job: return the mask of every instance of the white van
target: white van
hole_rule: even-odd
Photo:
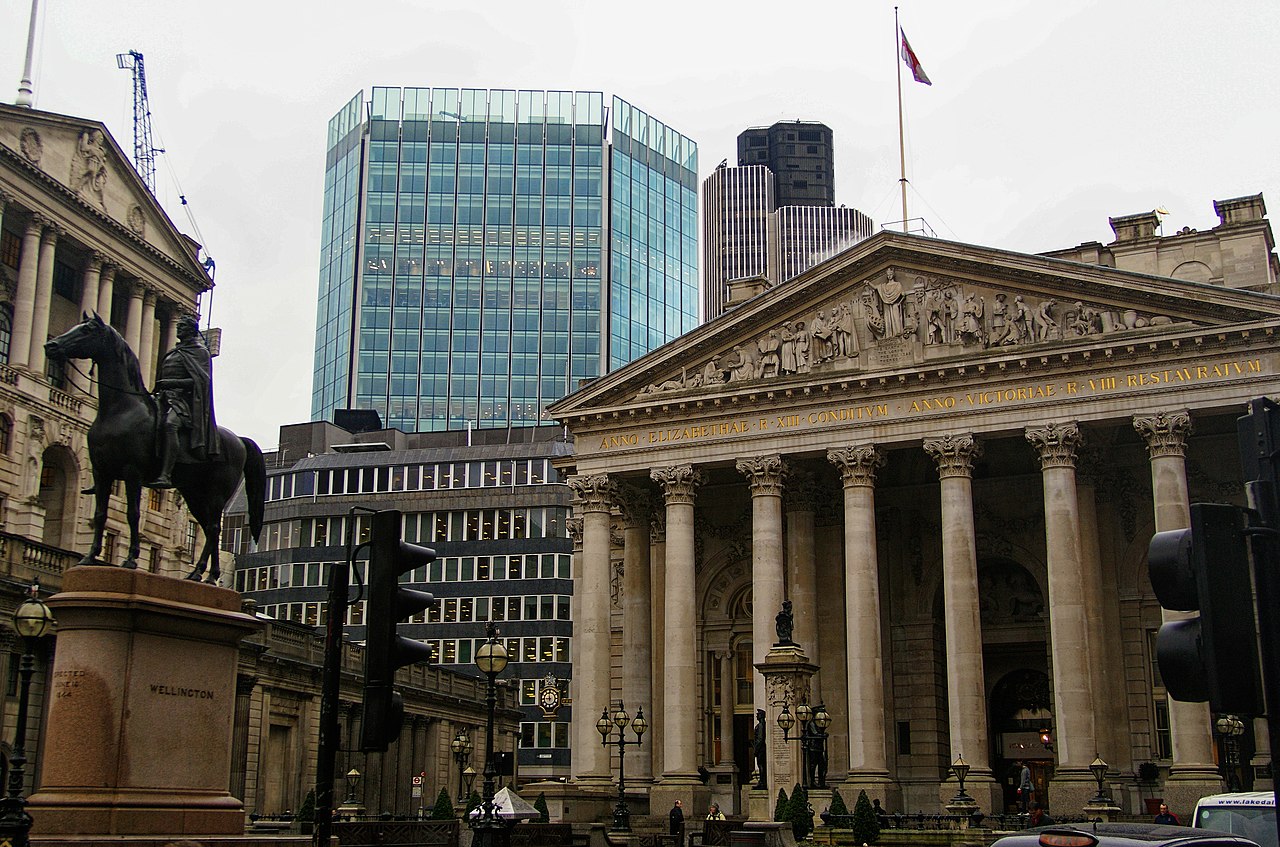
[[[1219,794],[1203,797],[1196,804],[1192,826],[1240,835],[1257,842],[1262,847],[1278,847],[1274,791]]]

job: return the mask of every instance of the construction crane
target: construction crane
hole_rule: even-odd
[[[133,106],[134,164],[147,187],[154,195],[155,187],[156,155],[165,151],[155,148],[152,140],[151,119],[145,74],[143,54],[135,50],[116,55],[118,68],[132,70],[134,99]]]

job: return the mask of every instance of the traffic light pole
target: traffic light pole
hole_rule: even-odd
[[[1280,503],[1277,499],[1277,479],[1280,468],[1280,406],[1265,398],[1251,400],[1249,414],[1238,419],[1238,435],[1249,505],[1255,511],[1260,525],[1249,530],[1253,555],[1254,575],[1257,603],[1263,691],[1266,705],[1273,790],[1280,759]],[[1280,826],[1280,807],[1276,807],[1277,825]]]

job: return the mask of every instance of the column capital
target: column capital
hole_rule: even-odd
[[[817,512],[819,494],[818,486],[813,474],[806,470],[799,470],[791,469],[788,474],[786,487],[784,493],[784,508],[790,512]]]
[[[139,278],[132,280],[129,284],[128,292],[132,297],[143,298],[151,286],[144,280]]]
[[[236,692],[238,696],[246,696],[251,695],[258,682],[258,678],[252,675],[238,674],[236,684]]]
[[[649,491],[633,485],[623,484],[617,484],[615,491],[615,499],[621,510],[625,528],[630,529],[648,526],[652,502],[652,497]]]
[[[42,235],[42,242],[48,242],[56,245],[59,238],[67,233],[65,228],[50,220],[47,220]]]
[[[769,455],[740,459],[736,463],[736,469],[747,477],[752,496],[780,496],[788,473],[787,465],[779,454]]]
[[[667,505],[680,504],[692,505],[694,501],[695,491],[704,481],[702,473],[690,464],[651,469],[650,477],[660,485]]]
[[[935,438],[926,438],[923,443],[923,448],[937,463],[940,479],[958,477],[971,478],[974,460],[982,455],[982,447],[972,434],[950,434]]]
[[[887,459],[877,445],[865,444],[828,449],[827,460],[835,465],[840,472],[844,487],[874,487],[877,470],[885,465]]]
[[[15,198],[13,195],[0,188],[0,212],[3,212],[9,203],[13,202]]]
[[[120,266],[109,260],[104,254],[102,268],[102,276],[105,278],[114,279]]]
[[[1144,439],[1151,459],[1162,457],[1185,457],[1186,438],[1193,432],[1193,423],[1189,412],[1185,410],[1161,412],[1149,415],[1134,415],[1133,426]]]
[[[101,251],[95,250],[90,253],[86,266],[86,270],[94,272],[100,273],[107,261],[107,254]]]
[[[145,289],[143,294],[144,298],[144,306],[151,305],[154,309],[159,293],[159,288],[149,284],[144,284]]]
[[[580,513],[611,511],[616,494],[616,487],[606,474],[591,474],[570,477],[567,483],[573,493],[575,505]]]
[[[1081,443],[1081,435],[1079,427],[1075,421],[1059,424],[1050,424],[1039,427],[1027,427],[1024,431],[1025,439],[1034,446],[1038,452],[1042,470],[1053,468],[1074,468],[1078,449]]]
[[[26,236],[39,236],[46,227],[50,225],[51,220],[37,213],[33,213],[27,223],[26,232]]]
[[[581,552],[583,540],[583,519],[579,517],[570,517],[566,519],[566,529],[568,534],[571,539],[573,552]]]

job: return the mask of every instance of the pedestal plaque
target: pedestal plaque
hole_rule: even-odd
[[[39,790],[28,800],[37,835],[162,835],[182,836],[241,835],[244,828],[243,804],[229,793],[238,642],[261,626],[253,617],[240,611],[240,595],[233,590],[114,567],[74,567],[64,575],[63,590],[48,601],[58,620],[56,655],[52,675]]]

